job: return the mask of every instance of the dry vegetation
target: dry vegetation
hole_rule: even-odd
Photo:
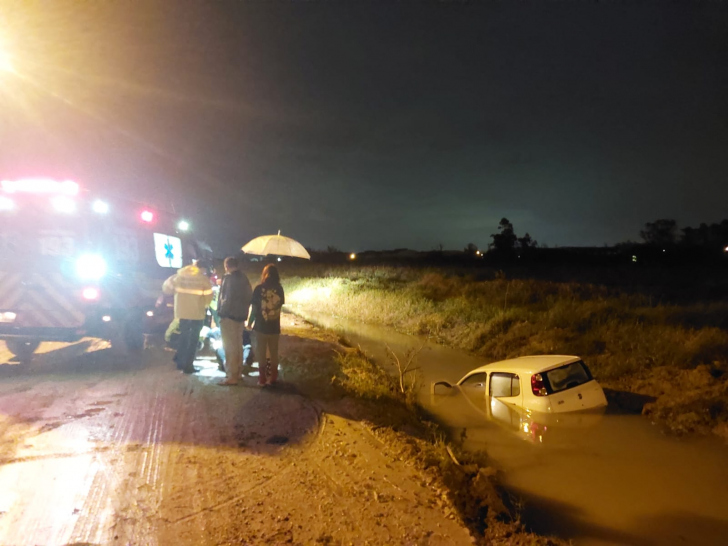
[[[520,521],[518,511],[509,505],[509,498],[500,486],[497,473],[482,454],[463,453],[448,442],[443,431],[423,414],[415,403],[415,393],[411,382],[400,383],[400,375],[388,373],[359,349],[342,346],[334,335],[311,327],[299,319],[295,319],[293,324],[287,324],[284,331],[295,336],[283,336],[283,354],[282,365],[285,378],[311,399],[317,401],[325,412],[343,414],[362,423],[401,458],[416,465],[428,486],[437,491],[441,498],[441,508],[449,517],[461,520],[469,529],[477,544],[520,546],[560,546],[566,543],[558,538],[544,537],[528,532]],[[391,354],[392,368],[398,358],[403,367],[407,361],[416,366],[417,352],[406,354]]]
[[[594,284],[506,278],[502,272],[495,272],[484,280],[437,271],[406,268],[318,268],[307,266],[304,274],[290,275],[284,281],[288,303],[302,308],[396,328],[401,332],[428,337],[440,343],[470,351],[492,361],[523,355],[546,353],[582,355],[604,387],[654,397],[655,402],[647,405],[644,411],[662,420],[677,432],[714,432],[728,438],[728,303],[699,301],[693,303],[664,304],[649,296]]]

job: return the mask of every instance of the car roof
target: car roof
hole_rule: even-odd
[[[467,375],[477,372],[487,372],[500,371],[517,373],[532,374],[546,371],[567,364],[581,360],[581,357],[570,355],[534,355],[532,356],[525,356],[507,360],[495,362],[475,369],[470,371]]]

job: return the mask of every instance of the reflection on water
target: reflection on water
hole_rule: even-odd
[[[504,472],[504,481],[509,490],[524,501],[524,519],[537,531],[572,539],[576,545],[721,545],[728,544],[728,448],[712,438],[680,439],[663,435],[660,429],[641,416],[586,413],[555,417],[532,414],[485,397],[481,387],[438,388],[436,397],[429,394],[429,383],[435,380],[446,380],[454,383],[468,371],[488,362],[463,353],[381,328],[327,316],[313,315],[314,322],[338,332],[381,362],[385,361],[385,344],[398,352],[426,344],[417,361],[422,373],[421,402],[446,426],[463,439],[465,449],[485,451]]]

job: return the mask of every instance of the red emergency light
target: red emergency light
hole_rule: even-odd
[[[9,193],[38,193],[59,195],[74,196],[78,194],[79,190],[79,184],[70,180],[58,180],[47,178],[25,178],[16,180],[4,180],[0,181],[0,185],[3,191]]]
[[[140,217],[143,222],[150,223],[154,221],[154,214],[152,211],[148,210],[143,210],[140,215]]]

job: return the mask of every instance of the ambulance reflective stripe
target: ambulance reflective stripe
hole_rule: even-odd
[[[25,300],[21,305],[19,309],[20,311],[18,320],[19,326],[32,327],[65,327],[63,313],[42,308],[43,298],[43,294],[30,292],[26,295]]]
[[[19,304],[21,293],[19,289],[21,281],[21,274],[0,271],[0,309],[7,310],[12,310]]]
[[[51,275],[52,282],[47,278],[42,275],[36,275],[34,280],[44,287],[46,294],[50,297],[56,305],[50,308],[56,311],[59,307],[65,313],[61,323],[83,324],[85,320],[85,314],[76,307],[73,303],[73,298],[77,297],[71,287],[67,285],[60,275]]]
[[[80,295],[77,288],[58,273],[34,273],[28,274],[4,272],[0,272],[0,309],[8,309],[17,312],[15,325],[19,327],[66,328],[78,328],[85,323],[86,318],[82,308],[84,302],[79,301]]]

